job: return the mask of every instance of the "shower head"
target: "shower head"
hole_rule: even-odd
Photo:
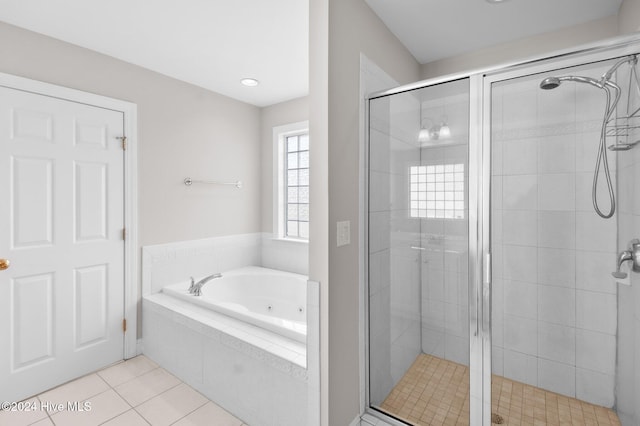
[[[560,79],[557,77],[548,77],[543,80],[540,84],[540,88],[545,90],[549,90],[557,88],[561,83]]]
[[[545,90],[549,90],[557,88],[563,81],[573,81],[582,83],[586,83],[592,85],[601,89],[605,88],[603,83],[595,79],[590,77],[578,76],[565,76],[557,77],[553,76],[544,79],[540,84],[540,88]],[[609,84],[611,82],[607,81],[605,84]]]

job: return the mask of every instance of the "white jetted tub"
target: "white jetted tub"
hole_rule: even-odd
[[[202,287],[201,296],[195,296],[187,292],[190,282],[186,281],[164,287],[162,291],[166,294],[263,328],[306,344],[307,326],[306,318],[307,290],[307,276],[255,266],[250,266],[223,272],[222,277],[209,281]],[[204,277],[194,277],[196,282]]]

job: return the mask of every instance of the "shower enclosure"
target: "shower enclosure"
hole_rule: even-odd
[[[621,424],[617,414],[630,398],[625,393],[635,367],[627,352],[640,335],[636,320],[619,296],[636,292],[625,286],[634,277],[614,278],[619,253],[640,229],[640,198],[634,195],[635,163],[640,164],[640,148],[632,149],[638,138],[640,95],[635,56],[640,45],[627,42],[491,70],[418,83],[371,96],[368,103],[367,207],[367,398],[368,412],[392,424],[432,425],[447,424],[559,424],[564,421],[576,424]],[[618,319],[631,316],[623,325]]]

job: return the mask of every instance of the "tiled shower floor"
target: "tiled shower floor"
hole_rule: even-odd
[[[91,410],[82,412],[61,411],[57,413],[38,409],[30,411],[16,412],[0,410],[0,426],[24,426],[28,425],[41,426],[90,426],[94,425],[121,426],[173,425],[180,426],[242,426],[242,422],[144,356],[138,356],[45,392],[28,400],[34,403],[31,407],[42,407],[42,403],[55,404],[79,401],[91,401]]]
[[[469,425],[469,369],[465,366],[425,354],[421,354],[383,402],[380,408],[392,415],[416,425]],[[498,376],[492,376],[492,405],[494,423],[509,425],[569,425],[576,426],[599,425],[621,425],[618,417],[612,410],[591,404]],[[498,421],[497,414],[503,422]]]

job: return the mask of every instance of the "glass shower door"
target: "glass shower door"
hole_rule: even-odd
[[[617,311],[616,284],[610,273],[615,269],[618,214],[625,214],[625,200],[619,199],[620,211],[607,220],[594,212],[592,186],[606,105],[604,89],[583,81],[564,80],[552,90],[542,90],[541,81],[551,76],[581,76],[598,81],[616,61],[604,61],[537,74],[524,75],[493,83],[491,89],[491,174],[492,330],[492,414],[494,422],[601,424],[619,424],[613,408],[615,403],[616,333]],[[604,168],[601,164],[597,195],[600,210],[607,212],[611,207]],[[614,189],[618,166],[615,152],[606,150]],[[622,102],[617,113],[624,114]],[[617,143],[614,136],[607,144]]]
[[[469,78],[371,99],[369,103],[368,192],[369,402],[370,407],[389,416],[400,424],[424,425],[439,424],[469,424],[469,329]]]

